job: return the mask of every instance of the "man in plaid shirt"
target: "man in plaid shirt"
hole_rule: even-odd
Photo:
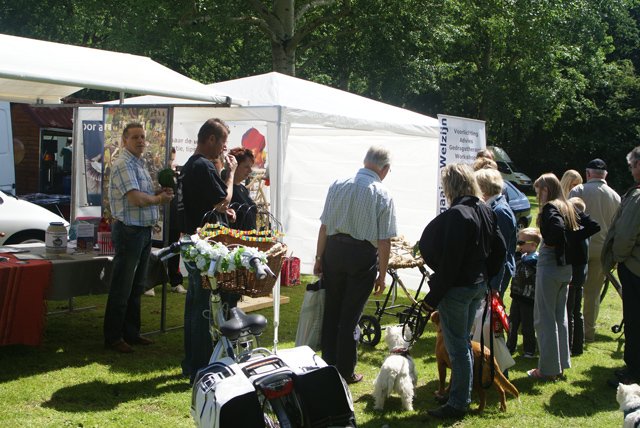
[[[173,190],[167,187],[155,192],[153,183],[142,158],[146,145],[144,127],[139,123],[130,123],[125,126],[122,137],[123,149],[112,167],[110,179],[109,194],[111,212],[114,220],[112,224],[112,239],[115,250],[113,262],[113,271],[104,320],[104,335],[106,347],[122,353],[133,353],[132,344],[148,345],[154,342],[140,335],[140,299],[146,282],[148,263],[151,247],[152,226],[158,221],[158,205],[168,203],[173,197]]]

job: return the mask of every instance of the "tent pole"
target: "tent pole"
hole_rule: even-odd
[[[119,94],[120,94],[119,99],[119,104],[122,105],[124,104],[124,92],[121,91]]]

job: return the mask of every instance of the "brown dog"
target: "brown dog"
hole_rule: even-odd
[[[439,313],[436,311],[432,313],[430,320],[436,325],[437,334],[435,355],[437,362],[439,378],[439,389],[435,392],[436,396],[440,398],[445,396],[449,391],[450,385],[445,390],[446,374],[447,368],[451,369],[451,364],[448,353],[445,346],[444,339],[440,325]],[[473,389],[479,394],[480,400],[478,411],[482,413],[486,404],[486,391],[475,374],[479,369],[480,359],[483,358],[483,368],[482,383],[488,383],[491,375],[490,360],[490,351],[486,346],[482,354],[479,342],[471,341],[474,360],[474,374]],[[515,386],[506,379],[494,358],[495,370],[493,385],[499,394],[501,411],[506,411],[506,403],[505,390],[517,398],[519,398],[519,393]]]

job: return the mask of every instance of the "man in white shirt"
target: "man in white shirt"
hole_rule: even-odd
[[[364,165],[354,177],[334,182],[329,189],[321,219],[322,224],[319,231],[314,274],[322,276],[323,285],[326,290],[322,342],[322,356],[328,364],[335,365],[348,384],[361,381],[363,376],[356,373],[358,335],[355,330],[371,291],[375,289],[375,294],[381,294],[385,288],[385,279],[391,247],[390,238],[396,236],[397,230],[393,200],[382,183],[390,169],[390,158],[387,149],[371,147],[365,156]]]

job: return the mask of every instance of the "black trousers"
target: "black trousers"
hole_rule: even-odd
[[[569,344],[572,355],[579,355],[583,353],[584,341],[584,318],[582,312],[583,288],[587,270],[587,264],[582,265],[573,265],[572,270],[572,278],[569,287],[567,302],[568,328]]]
[[[623,263],[618,264],[618,274],[622,287],[622,295],[625,341],[624,360],[631,375],[637,379],[640,379],[640,313],[638,310],[638,302],[640,302],[640,277],[631,272]]]
[[[369,296],[372,292],[377,273],[377,250],[372,244],[366,241],[358,241],[347,235],[340,234],[328,236],[323,259],[323,284],[326,290],[321,347],[323,359],[330,365],[335,365],[342,376],[347,378],[353,375],[357,361],[357,348],[359,337],[357,330],[357,325]]]
[[[513,296],[510,308],[510,327],[507,342],[507,346],[512,354],[516,350],[518,338],[518,330],[522,327],[523,343],[523,347],[524,353],[534,354],[536,349],[536,341],[533,316],[534,301],[530,299]]]

